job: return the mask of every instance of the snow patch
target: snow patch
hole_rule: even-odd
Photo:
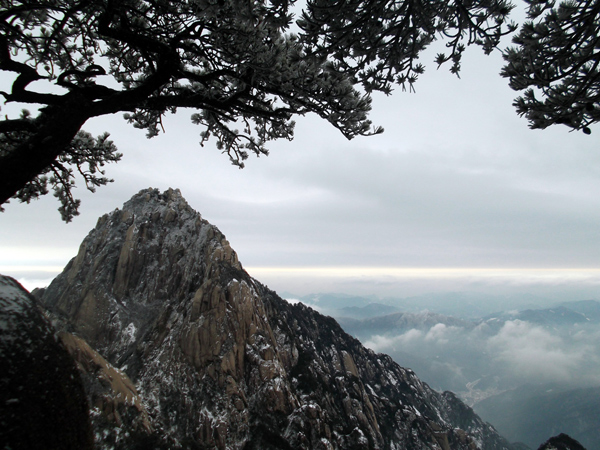
[[[137,330],[137,329],[132,321],[123,331],[123,333],[127,338],[129,342],[127,343],[131,344],[135,341],[135,337]]]

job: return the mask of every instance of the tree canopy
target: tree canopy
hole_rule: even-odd
[[[449,63],[451,73],[459,73],[462,52],[470,45],[480,45],[487,54],[498,47],[501,37],[518,28],[508,19],[513,6],[506,0],[308,0],[296,5],[296,0],[0,0],[0,69],[15,74],[11,86],[0,93],[8,104],[34,105],[36,112],[0,120],[0,205],[13,198],[28,202],[53,190],[60,201],[63,220],[71,220],[80,205],[71,192],[78,172],[90,190],[111,181],[104,176],[103,166],[122,157],[106,134],[94,137],[81,129],[89,118],[122,112],[126,121],[154,136],[161,130],[161,117],[182,108],[193,109],[191,120],[201,126],[201,143],[211,140],[241,168],[249,153],[268,154],[267,143],[275,139],[293,139],[294,117],[314,112],[349,138],[382,132],[368,120],[373,91],[390,93],[396,85],[410,90],[424,70],[417,57],[435,40],[444,40],[447,51],[434,59],[437,64]],[[527,116],[534,128],[560,123],[589,132],[588,125],[598,119],[597,35],[599,0],[595,2],[566,2],[555,9],[553,2],[529,1],[529,19],[515,39],[516,47],[505,51],[507,63],[503,73],[515,89],[528,89],[516,103],[519,113]],[[542,100],[537,100],[534,89],[541,89]]]
[[[600,1],[564,1],[557,5],[555,1],[539,0],[525,0],[528,4],[528,19],[522,26],[519,32],[513,39],[516,47],[507,49],[503,54],[507,64],[502,71],[502,75],[509,78],[511,87],[516,91],[525,90],[524,95],[516,99],[515,104],[518,113],[527,117],[532,128],[545,128],[554,124],[563,124],[590,134],[589,126],[600,120],[600,15]]]

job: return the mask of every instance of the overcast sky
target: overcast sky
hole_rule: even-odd
[[[51,196],[25,206],[13,200],[0,217],[0,271],[34,284],[57,273],[76,253],[80,243],[100,215],[119,207],[141,188],[179,188],[192,207],[224,232],[250,274],[279,291],[306,292],[347,289],[354,292],[404,296],[432,289],[433,280],[480,279],[516,283],[585,285],[592,296],[600,286],[600,128],[594,127],[590,136],[561,127],[541,131],[529,129],[525,120],[517,116],[511,104],[516,94],[498,74],[503,64],[499,54],[486,57],[475,47],[466,53],[460,80],[433,64],[431,55],[423,61],[428,69],[416,85],[416,94],[397,90],[390,97],[375,96],[371,119],[386,129],[383,135],[347,141],[339,132],[320,119],[311,116],[298,119],[295,141],[272,142],[270,157],[250,158],[244,170],[237,169],[210,143],[200,148],[199,128],[189,123],[190,112],[183,110],[165,121],[166,134],[150,140],[116,116],[94,120],[83,128],[97,135],[107,129],[124,156],[122,162],[107,167],[107,174],[116,182],[89,195],[81,184],[75,193],[83,200],[81,215],[70,224],[61,223],[57,201]],[[421,288],[408,289],[406,281],[417,281]]]

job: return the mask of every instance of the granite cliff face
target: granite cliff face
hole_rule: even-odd
[[[76,257],[43,293],[43,302],[60,328],[62,340],[75,358],[84,379],[98,448],[299,449],[509,449],[510,445],[451,393],[439,394],[420,381],[412,371],[400,367],[387,356],[373,353],[347,334],[334,321],[301,304],[290,304],[246,274],[225,237],[190,207],[176,189],[162,193],[148,189],[135,195],[124,207],[100,218],[95,229],[85,238]]]

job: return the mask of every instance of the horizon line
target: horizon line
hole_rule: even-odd
[[[536,279],[561,277],[566,278],[593,278],[600,277],[600,268],[587,268],[583,267],[577,268],[537,268],[517,267],[513,268],[497,267],[402,267],[385,266],[379,267],[339,266],[311,267],[305,266],[289,267],[249,266],[244,268],[253,276],[277,276],[300,277],[304,276],[340,278],[348,277],[355,278],[381,277],[388,278],[518,278],[536,278]]]
[[[477,267],[467,266],[463,267],[425,266],[356,266],[358,265],[338,266],[255,266],[252,265],[243,267],[248,270],[291,271],[308,271],[321,270],[325,271],[340,270],[346,270],[355,271],[359,270],[370,271],[424,271],[445,271],[449,272],[464,271],[587,271],[600,272],[600,267],[495,267],[491,266],[487,267]]]
[[[423,266],[365,266],[351,265],[345,266],[341,265],[337,266],[258,266],[252,265],[246,266],[242,264],[243,268],[248,271],[271,272],[313,272],[317,271],[328,272],[346,271],[353,272],[429,272],[446,272],[450,273],[457,272],[600,272],[600,267],[495,267],[491,266],[485,267],[474,267],[470,266],[460,267],[451,267],[437,266],[433,267]],[[66,266],[54,264],[30,264],[0,264],[0,272],[6,270],[35,271],[51,272],[56,271],[62,271]]]

